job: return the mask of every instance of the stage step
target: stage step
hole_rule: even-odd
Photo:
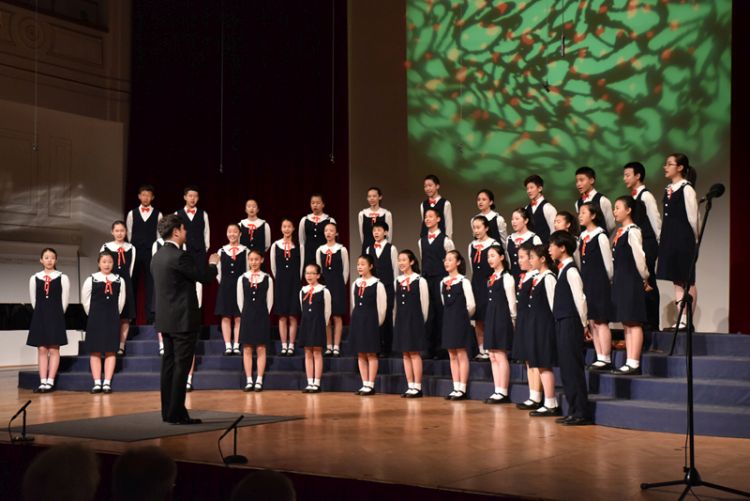
[[[644,376],[631,377],[587,372],[589,391],[596,422],[601,425],[681,433],[685,430],[686,381],[685,335],[679,334],[674,356],[666,356],[672,341],[672,332],[646,333],[641,366]],[[744,437],[750,436],[750,361],[750,335],[698,333],[694,335],[694,358],[696,426],[698,434]],[[152,326],[132,327],[127,346],[127,356],[118,360],[113,386],[115,392],[126,391],[158,390],[161,359],[158,354],[157,334]],[[219,326],[203,327],[196,349],[196,370],[193,381],[196,390],[223,389],[242,389],[245,380],[241,356],[223,356],[224,346]],[[298,391],[306,385],[303,350],[297,347],[293,357],[282,357],[278,332],[274,327],[268,348],[267,369],[264,379],[264,390]],[[360,387],[356,355],[349,349],[348,330],[345,326],[341,358],[324,358],[323,391],[353,392]],[[79,356],[62,358],[57,383],[59,390],[88,391],[92,384],[85,347],[81,342]],[[442,397],[452,390],[449,360],[424,359],[423,391],[426,396]],[[406,388],[402,357],[396,355],[380,359],[376,388],[378,393],[401,394]],[[470,399],[483,400],[494,391],[490,363],[471,361],[468,393]],[[518,403],[529,397],[524,364],[511,363],[511,399]],[[19,387],[33,389],[39,385],[38,372],[22,370],[19,374]],[[625,363],[625,351],[613,351],[613,363],[617,367]],[[584,355],[588,364],[595,359],[594,351],[589,347]],[[558,397],[565,410],[567,405],[559,388]],[[555,368],[557,383],[561,383],[559,369]]]

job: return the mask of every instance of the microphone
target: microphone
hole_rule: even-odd
[[[28,400],[13,416],[10,421],[12,422],[14,420],[22,413],[23,413],[28,406],[32,403],[32,400]]]
[[[715,198],[719,198],[724,195],[725,189],[725,185],[721,183],[716,183],[711,186],[708,192],[700,201],[700,203],[710,201]]]
[[[241,421],[244,419],[244,415],[240,415],[225,431],[219,438],[219,441],[223,439],[229,432],[236,428],[236,427],[239,423]]]

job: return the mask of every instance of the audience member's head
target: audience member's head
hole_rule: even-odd
[[[52,447],[38,455],[29,466],[24,475],[22,488],[24,499],[28,501],[90,501],[94,499],[100,479],[98,461],[92,450],[80,444],[65,444]]]
[[[161,501],[171,499],[173,489],[176,481],[177,471],[175,462],[159,447],[149,446],[129,450],[117,459],[113,467],[112,486],[113,500],[118,501]]]
[[[278,472],[267,470],[263,470],[248,474],[234,489],[231,496],[231,501],[296,501],[296,494],[292,483],[287,476]]]

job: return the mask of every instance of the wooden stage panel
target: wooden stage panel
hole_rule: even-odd
[[[303,420],[241,428],[239,432],[239,451],[249,458],[249,467],[278,469],[285,471],[487,493],[559,499],[673,499],[681,489],[675,488],[641,493],[639,483],[680,478],[685,437],[681,435],[615,429],[598,426],[566,428],[549,419],[531,419],[513,406],[488,406],[476,401],[448,402],[435,397],[409,401],[390,394],[366,398],[343,393],[302,394],[298,392],[266,391],[258,394],[224,390],[194,392],[188,395],[188,407],[233,412],[304,416]],[[4,370],[0,372],[0,415],[9,417],[28,399],[34,400],[29,409],[29,424],[159,410],[158,392],[125,392],[106,395],[67,392],[39,395],[17,388],[17,370]],[[750,440],[696,436],[698,470],[706,480],[749,491]],[[218,464],[217,432],[211,432],[132,443],[83,440],[99,451],[120,452],[134,445],[156,444],[166,449],[173,457],[183,460]],[[702,487],[697,491],[701,499],[728,499],[722,494]],[[38,435],[36,443],[53,444],[77,439]]]

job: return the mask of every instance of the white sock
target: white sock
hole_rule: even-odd
[[[232,347],[232,346],[231,342],[225,342],[225,349],[231,349]]]
[[[483,344],[481,345],[479,345],[479,350],[480,354],[484,354],[485,352],[485,350]]]
[[[316,386],[320,386],[320,379],[316,379],[318,378],[314,379],[313,380],[313,385]]]
[[[286,350],[287,348],[288,350],[288,343],[282,343],[282,349]]]
[[[558,403],[556,397],[548,398],[545,397],[544,402],[544,407],[548,409],[555,409],[558,405]]]
[[[538,391],[530,390],[529,395],[529,400],[530,400],[537,403],[541,401],[542,399],[542,393]]]
[[[466,391],[466,384],[460,383],[458,383],[458,391],[465,393]]]
[[[375,383],[373,381],[369,381],[365,383],[365,387],[366,386],[371,389],[374,389]]]
[[[252,376],[247,376],[246,379],[246,384],[252,384]]]
[[[412,387],[414,390],[421,391],[422,389],[422,384],[420,383],[413,383]]]
[[[98,379],[94,380],[95,387],[96,386],[100,386],[102,385],[102,381],[101,379]]]
[[[453,384],[453,391],[459,391],[459,388],[460,382],[454,381]]]
[[[187,379],[187,383],[190,384],[192,384],[192,375],[188,375]]]
[[[288,345],[288,349],[291,351],[294,351],[294,343],[289,343]]]
[[[125,342],[120,342],[119,344],[119,348],[120,350],[124,350],[125,348]]]
[[[640,363],[639,360],[635,359],[627,359],[625,364],[632,368],[636,369],[640,367]]]
[[[327,346],[327,350],[332,351],[334,346],[332,344],[328,344]]]
[[[263,381],[263,377],[261,376],[257,376],[256,380],[256,384],[261,384],[262,386]],[[249,378],[251,382],[251,380],[253,379]]]
[[[333,350],[336,351],[340,351],[340,349],[339,345],[333,345]]]
[[[606,363],[611,363],[611,355],[601,355],[601,361],[605,362]]]
[[[111,380],[107,379],[104,379],[103,384],[104,385],[111,385]]]
[[[235,350],[239,350],[240,345],[238,344],[240,343],[234,343],[233,345],[233,349]]]
[[[46,384],[50,386],[54,386],[54,378],[47,378],[46,380]]]
[[[314,379],[312,378],[307,378],[307,382],[308,386],[312,386],[314,383]]]
[[[162,350],[164,349],[164,345],[163,342],[159,342],[159,349]]]
[[[495,386],[494,389],[494,393],[506,394],[504,393],[503,392],[501,387]]]
[[[499,388],[496,388],[496,392],[498,392],[501,394],[505,396],[508,396],[509,394],[508,388],[502,388],[502,387],[497,391],[498,389]]]

